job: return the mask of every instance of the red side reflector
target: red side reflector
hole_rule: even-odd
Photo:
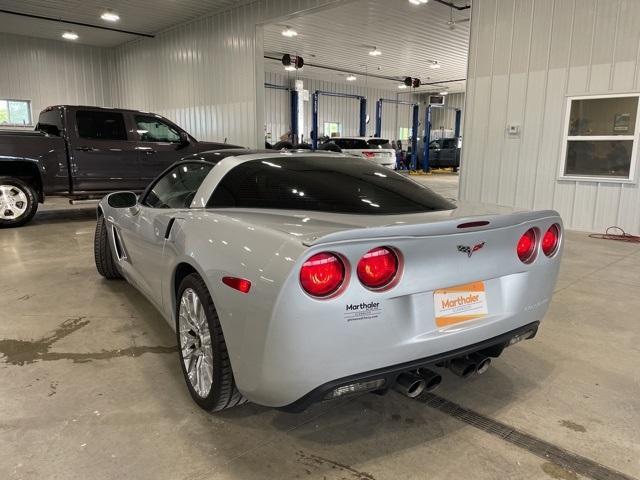
[[[475,222],[471,222],[463,223],[458,225],[457,228],[461,229],[464,228],[471,228],[485,226],[490,224],[490,222],[488,221],[473,221]]]
[[[251,287],[251,282],[245,279],[234,277],[229,277],[227,276],[222,278],[222,282],[226,285],[245,294],[249,292]]]
[[[375,153],[373,152],[365,152],[367,151],[363,152],[363,156],[366,158],[373,158],[375,157]]]

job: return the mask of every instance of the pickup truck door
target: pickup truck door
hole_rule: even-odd
[[[67,125],[75,125],[75,128],[68,128],[69,146],[69,151],[73,192],[90,191],[143,190],[144,186],[139,182],[138,163],[138,153],[135,140],[128,137],[124,114],[116,111],[69,109],[67,113]]]
[[[439,166],[441,159],[441,146],[438,140],[432,140],[429,145],[429,159],[430,165]]]
[[[138,114],[134,113],[131,118],[139,139],[137,147],[139,158],[140,177],[142,182],[148,184],[160,173],[177,161],[193,151],[185,147],[181,140],[179,129],[161,117],[151,114]]]

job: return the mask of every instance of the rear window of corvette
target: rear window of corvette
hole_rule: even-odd
[[[427,188],[388,169],[379,167],[367,160],[355,158],[345,161],[344,157],[307,156],[303,157],[269,158],[245,162],[230,170],[217,186],[207,204],[207,208],[253,208],[320,211],[333,213],[386,215],[448,210],[455,208],[454,204]]]

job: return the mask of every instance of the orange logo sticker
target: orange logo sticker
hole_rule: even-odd
[[[485,286],[483,282],[476,282],[468,284],[434,291],[434,301],[436,324],[439,327],[444,327],[458,323],[484,317],[488,314]]]

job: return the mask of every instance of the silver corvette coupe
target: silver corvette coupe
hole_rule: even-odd
[[[461,377],[483,373],[505,347],[534,336],[550,302],[559,269],[563,240],[561,219],[555,211],[516,211],[503,207],[461,202],[457,205],[412,180],[369,161],[339,154],[227,150],[201,154],[177,163],[160,175],[140,197],[130,192],[112,193],[99,203],[94,255],[99,273],[108,279],[125,278],[151,301],[176,332],[180,362],[190,394],[202,408],[216,412],[248,401],[298,412],[313,403],[369,391],[384,392],[393,388],[412,398],[436,387],[441,379],[437,369],[448,368]]]

